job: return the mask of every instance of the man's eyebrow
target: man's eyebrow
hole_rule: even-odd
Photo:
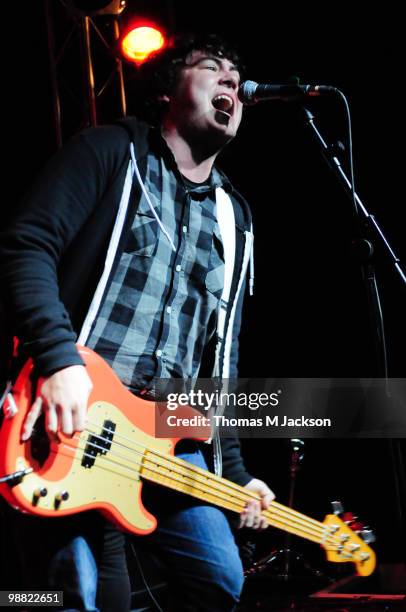
[[[190,65],[196,65],[203,61],[210,60],[214,61],[220,68],[221,66],[223,61],[228,59],[226,58],[220,58],[216,56],[211,55],[207,55],[203,56],[198,59],[192,64]],[[235,65],[231,64],[229,69],[232,71],[236,71],[239,72],[239,68]]]

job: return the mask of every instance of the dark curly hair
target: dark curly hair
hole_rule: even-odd
[[[138,68],[134,83],[135,87],[134,97],[132,101],[132,111],[136,116],[152,125],[159,125],[166,106],[160,97],[171,94],[177,81],[180,70],[185,66],[187,57],[194,51],[203,51],[228,60],[234,64],[242,75],[244,68],[236,48],[215,34],[189,34],[175,37],[167,46],[154,54]]]

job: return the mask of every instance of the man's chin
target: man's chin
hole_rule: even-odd
[[[196,131],[196,125],[193,136],[193,140],[200,143],[204,142],[205,146],[214,153],[221,150],[224,147],[236,136],[236,130],[229,122],[226,124],[218,122],[214,119],[210,120],[212,121],[206,122],[204,126],[200,126]]]
[[[235,135],[228,130],[222,130],[218,129],[216,130],[212,130],[210,134],[206,136],[207,145],[210,141],[210,145],[213,150],[218,152],[224,148],[227,144],[231,142]]]

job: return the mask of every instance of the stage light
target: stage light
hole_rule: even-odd
[[[121,44],[122,52],[126,58],[138,64],[139,64],[146,60],[152,52],[156,51],[163,47],[165,43],[165,38],[161,31],[155,27],[150,25],[139,25],[129,30],[123,38]]]

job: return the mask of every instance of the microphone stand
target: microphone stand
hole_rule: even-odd
[[[304,441],[300,439],[290,439],[291,450],[290,465],[290,480],[288,504],[287,504],[289,508],[293,508],[295,490],[296,476],[304,457]],[[283,576],[285,580],[288,580],[290,573],[290,567],[292,551],[291,548],[291,535],[288,531],[285,538],[284,562],[285,564]]]
[[[351,202],[355,201],[355,214],[362,234],[364,227],[371,230],[374,236],[383,248],[403,282],[406,286],[406,276],[400,264],[400,260],[396,255],[375,218],[368,211],[357,194],[353,192],[351,183],[344,171],[336,154],[337,147],[327,144],[316,125],[314,116],[310,110],[303,107],[306,122],[312,129],[320,146],[322,155],[339,180]],[[373,331],[379,372],[387,381],[388,377],[388,363],[383,320],[379,294],[372,257],[374,250],[373,244],[365,238],[361,238],[359,244],[361,271],[366,290],[371,322]],[[406,511],[405,507],[406,493],[406,478],[402,458],[402,451],[399,439],[390,439],[389,444],[389,450],[394,472],[395,485],[398,508],[400,532],[404,532],[406,523]]]
[[[306,123],[311,127],[321,147],[322,154],[329,166],[337,176],[345,191],[352,201],[352,192],[351,183],[344,171],[339,160],[336,155],[336,147],[333,145],[328,145],[321,134],[314,121],[314,116],[309,109],[303,107],[306,119]],[[356,210],[360,222],[362,221],[361,212],[368,228],[372,229],[378,239],[392,262],[396,270],[399,274],[406,287],[406,275],[400,264],[400,260],[396,255],[393,250],[374,216],[370,214],[357,194],[355,192]],[[370,254],[373,255],[373,248]]]
[[[302,554],[291,548],[292,535],[286,532],[284,548],[273,550],[270,554],[254,563],[245,573],[248,585],[247,590],[252,592],[257,596],[262,584],[265,588],[269,587],[270,580],[275,580],[279,586],[279,596],[288,596],[288,609],[296,609],[296,598],[301,596],[321,581],[330,580],[325,574],[307,562]],[[288,507],[293,509],[297,474],[299,471],[305,455],[305,444],[302,439],[292,438],[289,442],[290,451]],[[273,587],[273,596],[277,589]]]

